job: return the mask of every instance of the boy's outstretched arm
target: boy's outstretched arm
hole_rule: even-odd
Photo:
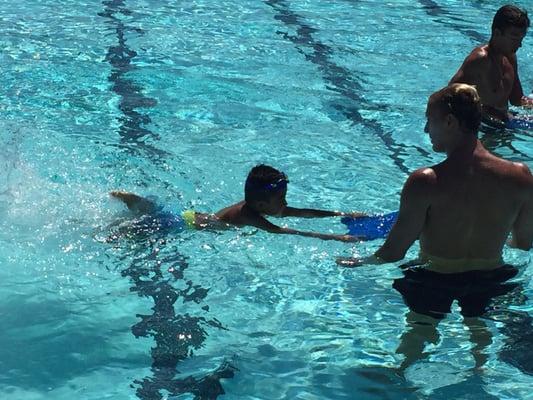
[[[284,217],[317,218],[331,217],[342,216],[347,216],[356,218],[357,217],[366,216],[366,214],[357,212],[347,213],[338,211],[320,210],[316,209],[298,208],[286,206],[281,216]]]
[[[280,227],[271,223],[263,217],[260,217],[254,221],[250,221],[249,224],[258,228],[266,231],[271,233],[280,234],[288,234],[316,238],[324,240],[335,240],[345,242],[353,242],[358,241],[358,238],[354,236],[341,234],[342,235],[332,234],[328,234],[313,232],[296,230],[290,228]]]

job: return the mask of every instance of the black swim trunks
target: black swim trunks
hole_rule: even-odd
[[[444,274],[431,271],[421,267],[412,267],[404,270],[404,277],[394,280],[393,286],[402,296],[406,305],[413,311],[439,319],[444,318],[446,314],[451,312],[452,301],[457,300],[461,310],[461,314],[466,317],[474,317],[481,316],[488,308],[491,301],[494,297],[501,296],[508,293],[518,286],[518,284],[505,282],[518,274],[518,269],[510,265],[505,265],[492,270],[478,270],[452,274]]]

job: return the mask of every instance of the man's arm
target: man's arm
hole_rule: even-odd
[[[382,263],[398,261],[404,258],[405,254],[415,240],[417,240],[426,220],[426,215],[430,205],[429,197],[432,183],[435,181],[435,174],[433,170],[429,168],[425,168],[416,171],[410,175],[405,184],[402,191],[398,218],[391,230],[384,244],[372,255],[368,257],[359,259],[355,258],[337,258],[337,264],[346,267],[355,267],[363,265],[382,264]]]
[[[403,259],[407,251],[419,236],[422,230],[426,220],[426,216],[430,205],[430,185],[436,178],[433,170],[428,168],[415,171],[407,180],[402,191],[399,214],[396,222],[393,226],[384,244],[374,253],[374,257],[385,262],[393,262]]]
[[[522,206],[516,219],[513,225],[511,238],[509,242],[509,246],[525,250],[531,249],[533,240],[533,177],[528,167],[522,164],[521,166],[522,172],[527,180],[528,188],[528,197]]]
[[[287,207],[283,211],[282,217],[289,217],[312,218],[318,218],[329,217],[342,216],[359,217],[367,215],[363,213],[354,212],[352,213],[348,213],[337,211],[333,211],[313,209]]]
[[[520,106],[529,108],[533,108],[533,99],[530,98],[524,95],[518,71],[516,54],[512,55],[508,59],[513,68],[515,77],[512,90],[510,94],[509,101],[512,105],[516,106]]]

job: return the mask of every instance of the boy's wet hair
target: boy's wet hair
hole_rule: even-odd
[[[458,120],[462,127],[475,134],[476,134],[480,126],[482,113],[480,98],[475,87],[471,85],[460,83],[457,83],[447,86],[431,95],[430,100],[432,104],[437,106],[444,112],[454,115]]]
[[[505,5],[498,10],[495,15],[493,19],[492,26],[492,32],[496,29],[503,32],[508,28],[512,27],[523,28],[527,29],[530,25],[530,21],[528,17],[527,11],[513,5]]]
[[[261,164],[252,168],[247,177],[245,185],[245,202],[253,202],[268,199],[273,193],[278,191],[287,187],[288,179],[284,173],[268,165]]]

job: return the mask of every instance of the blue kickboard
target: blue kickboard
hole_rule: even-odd
[[[386,214],[358,217],[345,217],[341,218],[341,222],[347,226],[349,235],[357,236],[364,240],[372,240],[386,237],[390,231],[398,216],[398,211],[397,211]]]
[[[506,128],[510,129],[529,130],[533,130],[533,116],[531,115],[515,115],[506,122]]]

